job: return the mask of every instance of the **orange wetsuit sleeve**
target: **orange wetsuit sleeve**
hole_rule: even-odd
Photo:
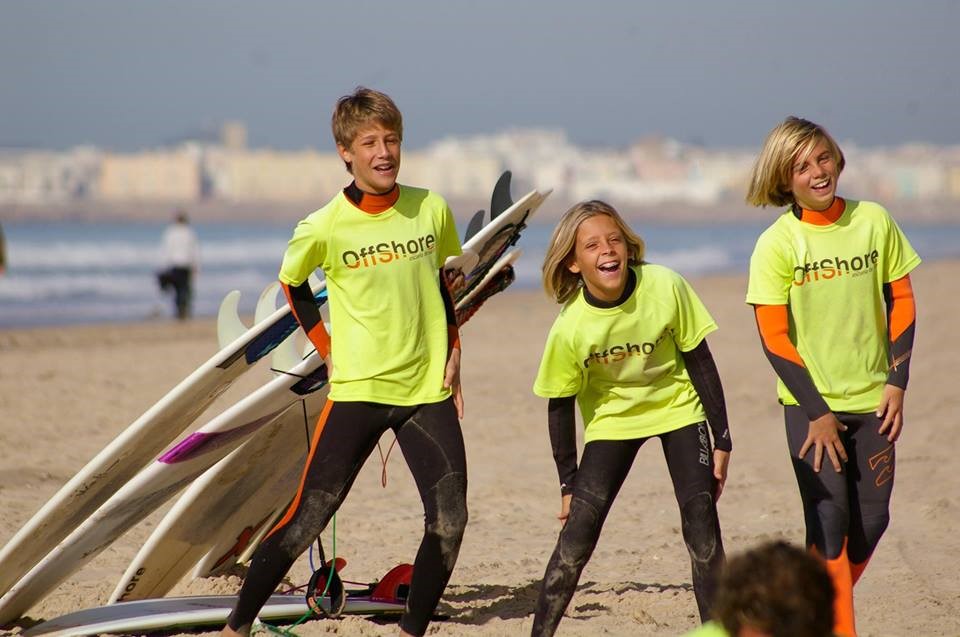
[[[788,305],[755,305],[755,315],[762,345],[765,353],[776,373],[804,411],[809,420],[815,420],[831,410],[817,389],[796,347],[789,337],[789,324]]]
[[[884,291],[887,304],[889,348],[889,362],[888,383],[906,389],[909,377],[909,366],[915,334],[916,304],[909,275],[884,285]]]
[[[298,286],[290,286],[281,282],[281,286],[294,316],[321,357],[326,359],[330,351],[330,337],[325,327],[318,307],[309,283],[305,282]]]

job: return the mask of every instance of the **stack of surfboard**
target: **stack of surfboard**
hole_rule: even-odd
[[[34,627],[29,634],[87,634],[143,630],[223,621],[233,599],[173,598],[127,605],[135,600],[163,597],[191,568],[195,577],[214,575],[247,558],[274,521],[295,492],[306,449],[304,442],[326,399],[327,373],[321,358],[313,351],[301,357],[291,336],[298,326],[285,302],[278,305],[278,284],[273,284],[260,295],[252,328],[241,323],[238,314],[239,292],[228,293],[219,311],[218,332],[221,349],[144,413],[85,466],[40,509],[0,551],[0,627],[14,621],[134,525],[189,485],[147,540],[118,583],[108,606],[81,611]],[[488,223],[480,210],[468,224],[462,255],[445,264],[460,324],[470,318],[486,299],[509,286],[515,278],[512,266],[521,252],[514,247],[527,222],[551,192],[532,191],[514,203],[510,194],[510,172],[505,172],[495,186]],[[276,375],[264,385],[197,428],[196,419],[240,376],[269,354]],[[322,282],[311,281],[318,305],[326,303],[326,291]],[[276,601],[296,616],[289,600]],[[367,613],[358,602],[351,610]],[[303,449],[299,457],[290,449]]]

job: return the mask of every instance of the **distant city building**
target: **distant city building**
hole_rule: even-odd
[[[503,164],[495,157],[475,156],[463,156],[454,161],[431,148],[423,152],[403,152],[401,164],[401,183],[430,188],[437,191],[446,197],[459,198],[488,197],[491,189],[504,168]]]
[[[151,151],[132,154],[119,154],[107,153],[102,156],[100,171],[95,190],[97,198],[107,202],[152,201],[166,201],[185,202],[197,200],[201,193],[201,182],[198,161],[198,154],[195,149],[185,147],[180,149]]]
[[[37,205],[66,202],[90,197],[100,170],[100,152],[90,147],[81,147],[65,152],[35,151],[0,151],[0,203]]]
[[[246,127],[241,121],[228,121],[223,124],[221,128],[221,143],[224,149],[235,151],[246,149],[247,145],[247,132]]]
[[[204,170],[210,182],[209,198],[233,201],[264,201],[293,202],[324,201],[329,198],[331,193],[342,187],[347,175],[343,163],[335,153],[322,154],[312,150],[293,152],[285,152],[266,150],[240,150],[210,149],[205,155]]]

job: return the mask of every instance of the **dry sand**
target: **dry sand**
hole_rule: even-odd
[[[546,430],[545,403],[530,392],[546,333],[557,310],[541,293],[508,291],[490,302],[463,330],[466,415],[463,423],[468,455],[470,520],[457,567],[439,609],[450,619],[430,625],[430,635],[528,635],[538,583],[556,538],[559,492]],[[161,323],[0,331],[0,544],[5,543],[54,492],[116,435],[216,350],[215,326],[209,320],[183,324]],[[960,393],[955,385],[960,354],[955,328],[960,262],[922,264],[913,278],[920,311],[905,430],[900,442],[892,523],[856,592],[860,635],[960,635],[960,475],[952,464]],[[658,443],[642,449],[560,628],[559,635],[679,635],[697,625],[687,557],[679,533],[679,515]],[[761,353],[751,315],[743,301],[745,282],[742,277],[715,277],[691,281],[722,328],[709,339],[723,379],[734,441],[729,481],[718,506],[728,554],[774,537],[802,543],[803,527],[799,499],[787,455],[772,371]],[[374,580],[396,563],[412,561],[422,529],[422,505],[398,449],[389,459],[387,487],[380,486],[381,465],[374,452],[337,518],[337,553],[349,559],[345,579]],[[161,510],[127,533],[35,607],[11,631],[17,633],[40,620],[104,603],[130,560],[160,518]],[[297,634],[394,635],[398,627],[357,617],[310,622],[297,628]],[[181,582],[172,594],[233,593],[239,577]],[[262,365],[247,374],[211,409],[213,414],[266,380],[269,373]],[[310,571],[304,558],[290,572],[290,582],[304,584]]]

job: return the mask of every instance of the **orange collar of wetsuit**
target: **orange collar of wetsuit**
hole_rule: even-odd
[[[835,197],[833,202],[830,207],[822,211],[816,211],[803,208],[801,213],[800,220],[815,225],[825,226],[836,222],[842,215],[845,209],[845,201],[839,197]]]
[[[347,197],[356,207],[365,212],[373,214],[377,214],[389,209],[394,205],[399,198],[400,194],[400,187],[396,183],[391,190],[383,194],[374,194],[361,191],[353,182],[345,191]]]

